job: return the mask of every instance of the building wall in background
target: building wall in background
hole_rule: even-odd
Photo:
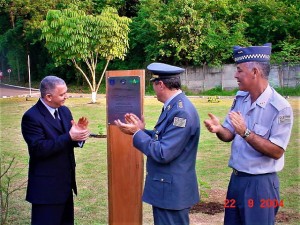
[[[187,67],[185,72],[181,76],[182,85],[187,87],[190,90],[196,92],[208,90],[217,87],[222,87],[222,89],[227,90],[233,89],[238,87],[236,80],[234,77],[236,70],[235,64],[227,64],[219,68],[199,67]],[[272,87],[294,87],[300,84],[300,65],[291,66],[285,65],[284,66],[272,65],[271,70],[269,76],[269,81]]]

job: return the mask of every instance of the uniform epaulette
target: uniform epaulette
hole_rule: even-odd
[[[274,89],[273,91],[276,97],[274,97],[270,100],[270,104],[271,104],[279,111],[285,108],[290,107],[290,105],[286,99],[275,91]]]
[[[236,104],[237,98],[242,97],[244,97],[248,95],[250,93],[248,92],[243,91],[239,91],[237,92],[231,107],[231,110],[233,110]]]

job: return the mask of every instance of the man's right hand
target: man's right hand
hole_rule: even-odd
[[[75,141],[83,141],[87,140],[90,134],[90,133],[87,128],[88,123],[87,119],[82,117],[79,120],[77,124],[74,120],[71,121],[72,125],[72,126],[69,132],[70,135],[72,140]]]
[[[81,117],[78,121],[77,125],[83,129],[87,129],[89,122],[87,118],[85,117]]]
[[[210,113],[208,113],[208,115],[210,118],[211,119],[204,120],[204,123],[207,129],[212,133],[216,133],[220,131],[222,127],[218,118],[214,115]]]

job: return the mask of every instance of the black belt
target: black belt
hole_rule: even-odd
[[[255,176],[255,174],[250,174],[243,172],[241,172],[233,168],[233,173],[234,175],[243,177],[250,176]]]
[[[241,172],[233,168],[233,174],[237,176],[244,177],[254,176],[263,175],[269,175],[274,173],[257,174],[251,174],[243,172]]]

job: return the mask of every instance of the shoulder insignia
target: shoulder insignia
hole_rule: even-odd
[[[291,116],[290,115],[286,115],[284,116],[279,116],[278,119],[278,123],[281,124],[290,124],[291,122]]]
[[[235,98],[231,107],[231,110],[233,110],[235,106],[236,102],[236,98]]]
[[[179,127],[185,127],[186,125],[186,119],[178,117],[174,117],[173,125]]]
[[[181,108],[183,108],[183,104],[181,100],[178,102],[178,107]]]
[[[168,112],[171,108],[171,105],[168,105],[167,108]]]

